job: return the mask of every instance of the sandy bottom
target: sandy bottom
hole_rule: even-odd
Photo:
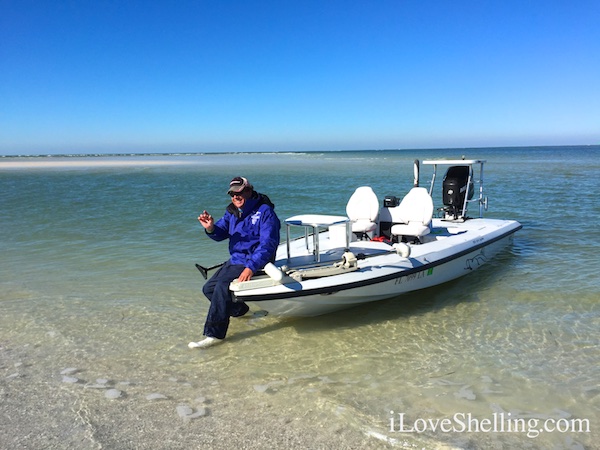
[[[325,423],[314,423],[305,417],[297,417],[269,403],[268,398],[261,404],[248,407],[233,393],[227,396],[216,381],[206,388],[185,380],[169,379],[156,393],[156,386],[150,388],[142,383],[101,379],[85,380],[86,372],[69,368],[43,376],[35,375],[19,352],[3,348],[0,354],[1,366],[5,374],[0,381],[2,427],[0,431],[1,448],[63,448],[68,449],[111,448],[127,449],[132,448],[201,448],[224,449],[238,448],[251,449],[278,448],[339,448],[356,449],[388,446],[353,429]],[[32,352],[44,351],[40,348],[27,350],[29,361]],[[218,403],[212,400],[212,394],[219,397]]]
[[[278,389],[274,386],[252,385],[250,380],[236,380],[235,376],[223,377],[208,367],[218,366],[224,352],[243,353],[235,339],[208,350],[190,350],[182,339],[169,349],[162,341],[157,343],[154,367],[147,351],[137,357],[134,351],[120,360],[104,357],[105,353],[114,351],[115,343],[97,342],[94,353],[85,347],[95,344],[84,336],[64,335],[60,332],[38,330],[37,338],[30,338],[37,327],[31,323],[27,332],[18,324],[0,339],[0,448],[98,449],[103,448],[134,449],[189,449],[200,448],[223,449],[239,448],[248,449],[282,448],[343,449],[387,448],[387,444],[350,425],[346,426],[335,414],[313,416],[314,409],[301,406],[290,399],[283,403],[273,395]],[[315,395],[315,406],[321,400]]]

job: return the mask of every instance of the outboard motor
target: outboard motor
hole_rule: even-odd
[[[443,180],[443,202],[447,216],[451,216],[455,219],[462,215],[462,210],[465,200],[466,194],[468,200],[472,199],[474,192],[474,188],[472,180],[472,172],[470,166],[452,166],[448,168]]]

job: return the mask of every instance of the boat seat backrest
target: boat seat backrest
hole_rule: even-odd
[[[430,225],[433,215],[434,207],[432,199],[425,187],[413,187],[403,199],[394,215],[401,222],[407,224],[412,222],[416,222],[426,226]]]
[[[352,231],[357,232],[365,232],[374,230],[376,227],[376,222],[379,211],[379,200],[370,186],[362,186],[357,188],[349,200],[346,207],[346,212],[348,217],[352,223]]]
[[[398,207],[394,208],[393,215],[393,220],[395,223],[391,228],[391,235],[398,237],[407,236],[416,237],[420,242],[420,238],[430,233],[430,225],[432,220],[434,207],[432,199],[427,190],[421,187],[414,187],[404,198]]]

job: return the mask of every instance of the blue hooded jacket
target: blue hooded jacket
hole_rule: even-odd
[[[280,241],[280,221],[274,210],[274,205],[266,195],[256,193],[244,203],[243,210],[239,210],[231,203],[228,207],[223,217],[216,222],[212,233],[206,233],[210,238],[216,241],[221,241],[229,238],[229,251],[231,256],[230,260],[232,264],[240,264],[250,269],[255,273],[260,270],[270,261],[274,258],[277,247]]]

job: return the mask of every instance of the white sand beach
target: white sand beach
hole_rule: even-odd
[[[84,157],[80,158],[76,157],[66,157],[54,158],[49,157],[47,158],[6,158],[6,160],[0,159],[0,170],[7,169],[56,169],[117,167],[174,166],[192,164],[198,164],[199,160],[191,161],[187,159],[172,158],[168,159],[137,157],[128,158],[120,157],[100,157],[96,158]]]

